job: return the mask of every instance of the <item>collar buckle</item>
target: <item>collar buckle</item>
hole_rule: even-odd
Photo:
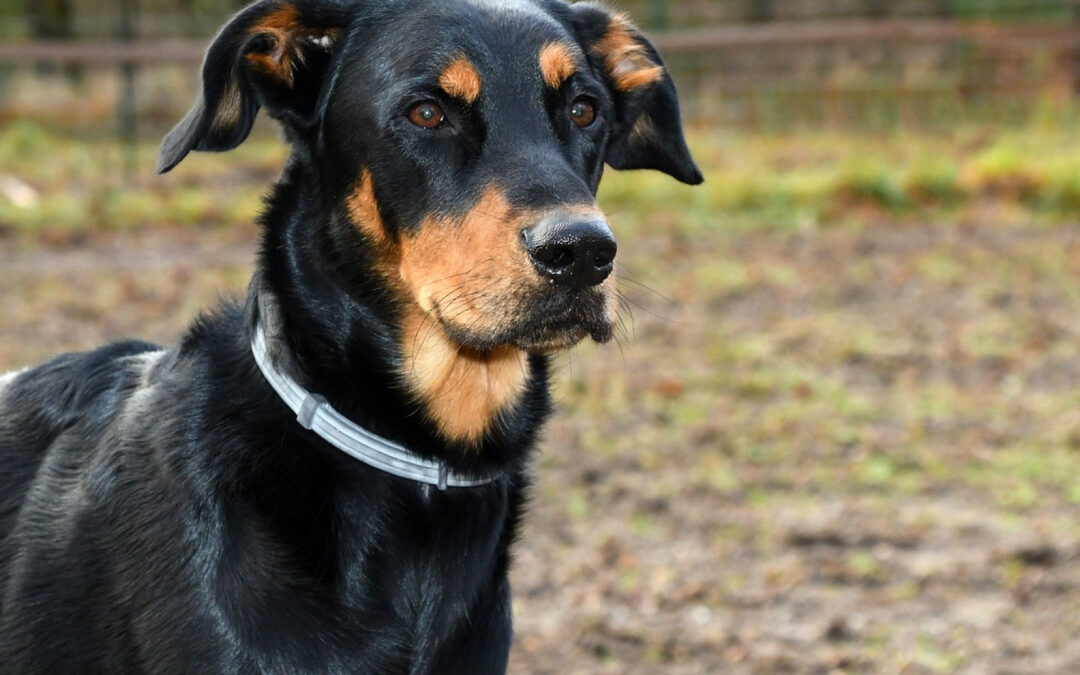
[[[297,412],[297,421],[303,428],[309,431],[313,430],[313,427],[316,415],[322,406],[329,406],[328,401],[321,395],[308,392]]]

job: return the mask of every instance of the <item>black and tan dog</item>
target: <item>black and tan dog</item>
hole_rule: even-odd
[[[512,634],[507,562],[523,504],[529,449],[549,412],[548,355],[590,336],[601,343],[613,335],[615,239],[593,199],[604,167],[658,169],[690,184],[702,180],[683,139],[675,90],[656,50],[629,22],[597,5],[545,0],[368,1],[264,0],[243,11],[217,36],[205,59],[202,97],[163,144],[159,169],[168,172],[192,150],[225,151],[243,142],[260,107],[280,122],[294,151],[265,211],[257,270],[246,301],[204,317],[170,350],[134,341],[63,357],[0,381],[0,673],[486,673],[504,671]]]

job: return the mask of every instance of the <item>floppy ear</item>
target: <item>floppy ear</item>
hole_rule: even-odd
[[[571,5],[573,20],[591,65],[605,77],[613,96],[617,112],[616,129],[606,157],[607,163],[615,169],[657,169],[687,184],[697,185],[704,180],[691,155],[683,134],[679,105],[675,86],[657,50],[625,16],[617,14],[598,4],[585,2]]]
[[[313,121],[317,103],[344,20],[323,7],[311,8],[306,0],[262,0],[243,10],[224,27],[208,49],[202,71],[202,95],[182,121],[167,135],[160,150],[157,171],[162,174],[172,169],[191,151],[225,151],[236,147],[248,136],[260,107],[284,123],[302,126]]]

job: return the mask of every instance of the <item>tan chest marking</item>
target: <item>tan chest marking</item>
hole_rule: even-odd
[[[480,442],[500,411],[518,400],[525,389],[528,369],[526,355],[518,349],[507,346],[483,353],[461,348],[450,340],[435,319],[430,316],[416,312],[407,317],[403,327],[404,347],[404,373],[410,386],[425,404],[429,415],[446,439],[475,446]]]

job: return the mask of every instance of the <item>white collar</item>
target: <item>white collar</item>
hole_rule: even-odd
[[[265,378],[278,395],[297,416],[297,420],[302,427],[315,433],[331,444],[352,457],[373,467],[396,476],[436,486],[441,490],[451,487],[476,487],[494,482],[495,477],[475,479],[450,471],[445,462],[428,460],[415,455],[402,446],[381,437],[356,424],[335,410],[322,396],[309,392],[287,375],[279,371],[271,364],[261,320],[257,322],[251,347],[256,362]]]

